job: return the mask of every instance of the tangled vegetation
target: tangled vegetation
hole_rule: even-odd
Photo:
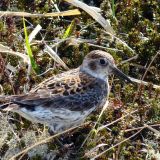
[[[86,4],[101,8],[101,14],[105,19],[109,21],[115,33],[112,37],[99,23],[83,10],[79,9],[81,13],[80,15],[52,17],[25,17],[25,26],[24,28],[23,17],[7,15],[0,13],[0,45],[8,47],[14,52],[22,53],[27,55],[26,43],[24,30],[26,29],[29,36],[38,24],[42,27],[34,39],[30,42],[31,51],[33,55],[31,66],[35,63],[38,70],[30,69],[29,64],[23,59],[18,56],[4,52],[1,46],[0,47],[0,91],[1,95],[16,95],[26,93],[39,83],[49,77],[62,72],[69,68],[75,68],[79,66],[87,53],[95,49],[100,49],[108,52],[113,55],[119,68],[128,75],[136,79],[133,84],[127,84],[123,82],[115,77],[110,77],[111,91],[109,101],[109,105],[98,121],[100,110],[96,111],[86,120],[87,124],[59,136],[64,144],[73,144],[68,150],[62,153],[59,147],[54,143],[54,139],[46,143],[42,143],[19,155],[22,150],[42,141],[50,136],[47,127],[39,124],[33,124],[25,119],[16,114],[10,113],[0,112],[0,159],[8,160],[17,155],[16,159],[46,160],[57,159],[70,159],[85,160],[89,159],[110,160],[124,160],[128,159],[133,160],[159,160],[160,158],[160,72],[160,0],[132,0],[102,0],[94,1],[83,0]],[[57,0],[53,1],[47,0],[0,0],[0,11],[24,11],[30,13],[37,13],[42,14],[51,12],[64,11],[75,9],[76,7],[65,1]],[[51,47],[59,56],[63,60],[64,64],[57,63],[54,58],[50,55],[46,49],[46,45]],[[148,83],[141,83],[140,79],[147,82]]]

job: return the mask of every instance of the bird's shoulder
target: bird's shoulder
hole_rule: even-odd
[[[77,69],[73,69],[69,71],[59,74],[48,79],[38,85],[38,86],[31,90],[30,94],[38,94],[42,93],[43,95],[41,96],[55,96],[59,95],[63,96],[72,95],[77,93],[81,93],[85,92],[88,88],[92,88],[97,81],[97,79],[81,71],[80,70],[78,67]]]

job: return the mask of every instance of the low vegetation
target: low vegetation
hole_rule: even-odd
[[[86,121],[84,125],[57,136],[61,139],[64,144],[73,144],[67,151],[62,152],[53,139],[46,143],[45,139],[50,137],[47,127],[39,124],[34,124],[16,114],[12,113],[0,112],[0,159],[4,160],[19,159],[41,160],[64,159],[85,160],[89,159],[108,160],[124,160],[128,159],[133,160],[160,160],[160,147],[159,143],[160,137],[160,53],[160,0],[145,1],[133,0],[124,0],[120,1],[108,0],[91,1],[83,0],[86,4],[101,8],[100,14],[111,24],[114,34],[105,28],[89,14],[80,7],[80,14],[75,15],[50,17],[34,16],[24,17],[25,26],[21,15],[15,16],[0,12],[0,91],[1,95],[16,95],[26,93],[39,83],[49,77],[62,72],[70,68],[75,68],[80,65],[85,55],[90,51],[97,49],[106,51],[113,55],[119,68],[125,73],[133,78],[134,84],[127,84],[115,77],[110,77],[111,92],[108,106],[100,117],[100,110],[95,111]],[[35,0],[0,0],[0,11],[24,11],[30,13],[37,13],[42,14],[76,9],[76,7],[66,1]],[[36,35],[30,42],[32,64],[27,54],[28,46],[28,41],[26,44],[26,33],[23,31],[26,30],[28,37],[39,24],[41,28]],[[98,9],[92,8],[96,13]],[[20,54],[26,55],[22,58]]]

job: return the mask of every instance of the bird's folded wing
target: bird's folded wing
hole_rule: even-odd
[[[97,90],[90,90],[89,88],[89,90],[82,94],[76,93],[72,95],[68,95],[66,96],[60,95],[53,97],[44,98],[36,97],[36,96],[31,99],[30,98],[31,94],[28,98],[28,95],[21,97],[19,97],[11,101],[15,104],[18,104],[20,108],[22,107],[31,110],[36,110],[36,107],[42,107],[47,109],[48,108],[53,111],[56,109],[60,109],[61,108],[73,111],[83,111],[88,110],[93,107],[97,105],[99,102],[100,98],[99,96],[101,91],[96,89]]]
[[[13,103],[19,105],[20,108],[23,107],[33,110],[38,106],[49,107],[54,109],[55,108],[67,108],[73,110],[79,110],[81,111],[93,107],[97,102],[100,97],[101,93],[103,89],[103,83],[105,82],[100,82],[93,77],[91,77],[88,75],[81,72],[77,72],[77,70],[71,70],[66,76],[66,73],[61,75],[62,76],[55,76],[55,78],[51,78],[45,81],[45,83],[41,83],[33,92],[33,90],[27,94],[13,97],[9,100]]]

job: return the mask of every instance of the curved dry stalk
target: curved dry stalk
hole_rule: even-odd
[[[84,3],[78,0],[64,0],[67,2],[73,5],[82,9],[87,12],[91,17],[92,15],[92,18],[96,20],[105,30],[111,34],[114,34],[114,30],[113,29],[107,20],[103,17],[102,16],[101,14],[96,11],[98,10],[96,10]]]
[[[0,53],[9,54],[17,56],[23,59],[24,61],[24,62],[28,63],[29,61],[29,57],[26,55],[19,52],[16,52],[11,49],[7,46],[5,46],[1,44],[0,45]]]
[[[26,148],[12,157],[8,160],[14,160],[19,156],[26,153],[33,148],[39,145],[49,142],[50,140],[59,136],[73,130],[84,125],[88,124],[89,123],[85,123],[80,125],[79,125],[66,130],[62,132],[58,133],[54,135],[44,139],[45,140],[41,140],[41,141],[34,144]]]
[[[160,136],[160,131],[157,130],[150,126],[151,125],[144,124],[144,126],[150,130],[155,133],[156,137],[159,138]]]

